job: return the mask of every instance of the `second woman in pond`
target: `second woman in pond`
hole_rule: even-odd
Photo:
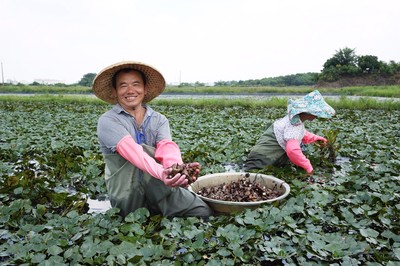
[[[302,153],[301,144],[309,144],[318,141],[327,142],[326,138],[314,134],[305,130],[304,121],[312,121],[316,118],[330,118],[335,115],[335,111],[323,98],[319,91],[316,90],[299,99],[295,100],[288,99],[287,115],[271,124],[264,132],[250,152],[245,162],[244,167],[246,171],[257,169],[261,169],[267,166],[281,166],[285,164],[289,161],[305,170],[309,174],[313,174],[313,167],[308,158]]]

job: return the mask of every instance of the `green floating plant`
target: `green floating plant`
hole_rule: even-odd
[[[323,165],[328,165],[326,166],[333,165],[336,161],[337,153],[339,149],[339,145],[336,142],[339,131],[338,129],[334,129],[326,130],[326,129],[322,131],[327,141],[326,143],[321,142],[317,142],[314,144],[318,147],[319,151],[320,159],[320,164]]]

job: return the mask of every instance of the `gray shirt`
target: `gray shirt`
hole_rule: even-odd
[[[130,134],[136,142],[140,144],[146,144],[155,148],[157,143],[163,139],[171,139],[171,135],[170,131],[169,122],[165,116],[155,111],[145,104],[146,112],[144,119],[141,125],[138,125],[134,117],[123,109],[118,103],[112,109],[101,115],[98,121],[97,132],[101,150],[103,154],[111,154],[116,153],[116,147],[119,141],[124,137]]]

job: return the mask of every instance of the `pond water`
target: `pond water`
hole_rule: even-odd
[[[304,94],[291,94],[283,95],[285,94],[267,93],[240,94],[201,94],[203,93],[195,94],[188,94],[168,93],[164,93],[157,97],[159,99],[216,99],[214,98],[221,99],[242,99],[259,100],[263,100],[275,97],[276,98],[291,98],[295,99],[304,96]],[[370,98],[374,99],[378,101],[387,101],[385,100],[394,101],[400,101],[400,98],[379,97],[357,96],[350,96],[346,96],[347,99],[356,100],[363,98]],[[324,98],[333,99],[338,99],[342,96],[331,94],[323,94]]]
[[[111,208],[111,204],[109,200],[107,199],[101,199],[103,200],[95,199],[88,199],[87,202],[89,205],[89,209],[88,213],[96,214],[99,213],[103,213],[107,211],[107,210]]]
[[[192,94],[180,93],[163,93],[156,98],[159,99],[220,99],[242,99],[259,100],[263,100],[268,99],[273,97],[280,98],[291,98],[295,99],[305,95],[303,94],[289,94],[267,93],[255,93],[231,94],[227,94],[209,93],[211,94],[203,93]],[[400,98],[379,97],[359,96],[352,96],[350,95],[345,97],[348,99],[355,100],[362,98],[371,98],[380,101],[400,101]],[[22,96],[48,95],[46,94],[34,94],[20,93],[16,94],[12,93],[0,93],[0,95]],[[324,98],[333,99],[339,99],[341,96],[333,94],[323,94]],[[66,94],[71,96],[90,97],[97,97],[92,94]]]

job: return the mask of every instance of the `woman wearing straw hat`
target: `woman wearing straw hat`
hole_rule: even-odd
[[[112,109],[100,116],[98,123],[97,132],[101,150],[105,161],[105,172],[106,184],[112,206],[120,209],[121,216],[125,216],[139,208],[144,207],[148,209],[151,214],[159,214],[169,217],[179,216],[184,217],[190,216],[205,217],[212,215],[211,208],[195,194],[184,188],[189,184],[184,175],[178,174],[169,179],[170,171],[169,167],[175,164],[183,164],[179,147],[171,138],[169,123],[165,116],[153,110],[147,103],[162,93],[165,87],[165,81],[161,73],[151,66],[136,61],[124,61],[112,65],[102,70],[95,78],[93,82],[93,91],[98,98],[114,105]],[[190,163],[191,168],[200,168],[198,163]]]
[[[276,121],[268,127],[256,144],[250,152],[245,162],[245,170],[261,169],[267,166],[280,166],[286,164],[289,160],[294,164],[304,169],[309,175],[313,173],[313,168],[310,162],[303,153],[300,144],[309,144],[318,141],[327,142],[327,139],[307,131],[304,126],[304,121],[312,121],[316,118],[330,118],[335,114],[335,110],[328,104],[324,100],[318,89],[299,99],[295,100],[289,99],[287,108],[288,114],[284,117]]]

